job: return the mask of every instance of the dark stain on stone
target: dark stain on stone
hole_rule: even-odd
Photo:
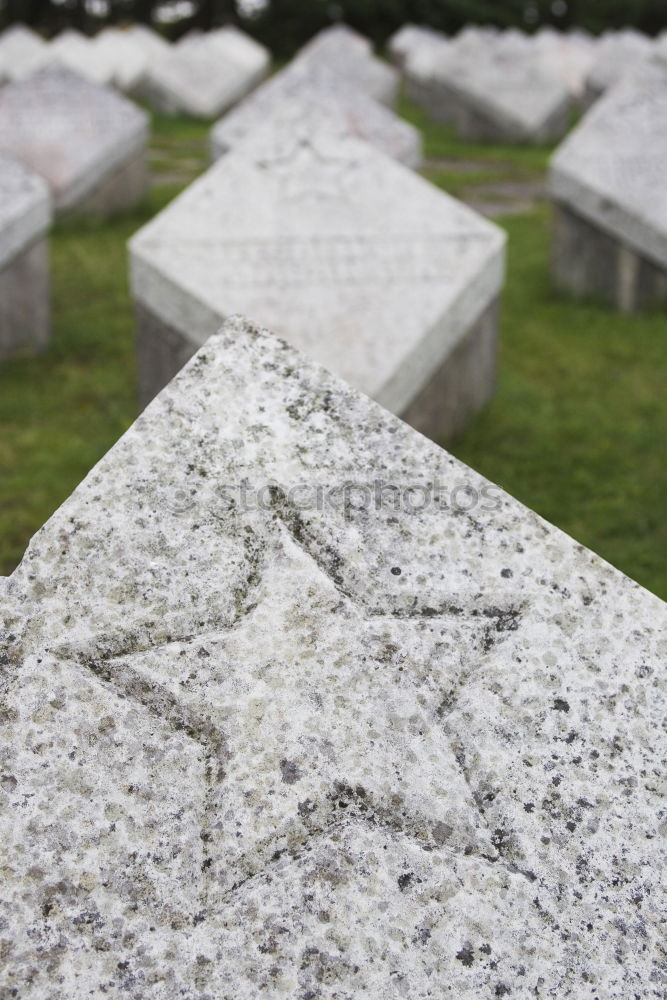
[[[560,698],[555,698],[553,702],[553,709],[557,711],[570,712],[570,706],[566,699]]]
[[[472,948],[466,943],[456,955],[456,957],[465,967],[471,967],[473,963],[474,959]]]
[[[303,775],[301,771],[295,763],[284,758],[281,760],[280,765],[281,774],[283,782],[292,785],[299,781]]]

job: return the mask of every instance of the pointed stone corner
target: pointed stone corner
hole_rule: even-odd
[[[211,130],[212,157],[216,159],[228,152],[255,129],[260,128],[270,119],[287,112],[297,118],[311,113],[314,108],[325,114],[336,127],[349,132],[370,143],[386,154],[413,168],[420,167],[422,159],[422,144],[420,132],[385,105],[368,96],[350,81],[323,66],[297,60],[274,75],[221,118]]]
[[[146,147],[148,139],[148,115],[117,93],[93,83],[67,68],[50,67],[0,89],[0,151],[16,158],[48,181],[52,191],[57,214],[72,212],[102,216],[131,207],[143,197],[147,188]]]
[[[370,401],[276,338],[237,317],[207,343],[38,533],[13,577],[0,581],[3,686],[0,842],[4,851],[3,985],[20,984],[25,999],[107,993],[130,1000],[140,989],[156,997],[434,996],[451,987],[459,999],[503,996],[660,996],[660,748],[657,721],[664,709],[665,605]]]
[[[459,431],[490,398],[495,386],[498,299],[503,281],[505,235],[497,226],[352,134],[347,118],[332,119],[318,102],[277,110],[263,129],[254,130],[131,239],[130,247],[132,287],[137,307],[139,378],[142,404],[149,400],[229,315],[240,312],[263,324],[430,436],[449,436]]]
[[[554,207],[552,250],[552,274],[558,288],[578,297],[598,297],[629,313],[667,302],[667,196],[665,186],[665,160],[667,153],[667,67],[649,63],[629,74],[600,98],[553,156],[548,184]]]
[[[46,238],[51,222],[52,211],[50,193],[43,179],[30,171],[17,161],[0,153],[0,358],[22,349],[40,349],[46,345],[50,332],[48,256]]]
[[[400,75],[395,68],[373,55],[372,46],[368,39],[346,26],[341,24],[323,30],[313,37],[294,57],[293,64],[314,69],[327,70],[372,98],[390,106],[396,102],[400,86]]]

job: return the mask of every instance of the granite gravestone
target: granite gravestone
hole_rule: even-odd
[[[629,313],[667,300],[667,187],[665,183],[665,137],[667,133],[667,68],[648,64],[626,77],[599,100],[553,156],[548,185],[554,207],[552,270],[556,286],[579,297],[600,297]]]
[[[48,49],[42,38],[29,28],[21,24],[16,24],[4,31],[0,36],[0,67],[7,78],[11,80],[24,78],[37,70],[44,64]]]
[[[114,66],[106,50],[96,45],[88,37],[73,29],[67,29],[59,34],[48,46],[47,62],[51,66],[63,66],[78,74],[88,80],[97,84],[107,86],[112,85],[114,78]]]
[[[256,78],[256,70],[233,58],[228,51],[224,54],[221,42],[212,40],[206,35],[199,35],[187,39],[173,48],[153,65],[146,84],[148,101],[155,110],[169,114],[185,114],[196,118],[211,119],[220,115],[244,96],[252,87]]]
[[[624,74],[639,68],[653,55],[654,48],[652,40],[633,29],[606,34],[598,41],[594,59],[585,78],[583,101],[585,107],[589,107],[608,89],[620,80]]]
[[[226,153],[247,135],[267,122],[287,104],[293,109],[301,107],[306,115],[309,107],[318,106],[334,121],[387,154],[413,168],[421,165],[422,153],[421,135],[417,129],[388,108],[361,92],[353,85],[328,71],[293,62],[254,91],[216,123],[211,133],[211,146],[214,159]]]
[[[47,344],[50,331],[49,277],[46,235],[51,222],[51,201],[48,187],[42,179],[15,160],[0,153],[0,358],[24,349],[41,349]]]
[[[97,86],[65,68],[48,68],[0,90],[0,150],[14,156],[47,180],[52,188],[56,213],[70,212],[103,216],[131,207],[143,198],[147,188],[146,147],[148,136],[148,118],[145,113],[121,96],[106,88]]]
[[[367,39],[343,25],[338,25],[324,30],[317,35],[298,52],[294,61],[315,70],[327,70],[376,100],[391,106],[395,103],[400,85],[400,77],[397,70],[374,56],[370,44]]]
[[[1,846],[4,962],[0,985],[28,1000],[106,995],[118,1000],[192,998],[347,998],[487,1000],[491,997],[662,999],[664,748],[660,735],[667,618],[664,604],[369,400],[270,335],[238,320],[208,343],[37,534],[13,576],[0,582],[0,622],[3,666]]]
[[[435,61],[431,68],[431,110],[439,119],[454,122],[460,138],[469,141],[508,143],[544,143],[560,138],[568,128],[570,109],[570,94],[567,86],[557,75],[542,68],[533,43],[519,33],[506,33],[497,40],[493,37],[456,45],[451,56]]]
[[[499,229],[419,176],[334,125],[319,109],[285,108],[282,115],[238,145],[134,237],[130,244],[132,281],[139,328],[139,376],[142,403],[147,402],[231,313],[243,311],[271,328],[429,435],[453,435],[488,400],[494,389],[498,299],[502,284],[504,237]]]

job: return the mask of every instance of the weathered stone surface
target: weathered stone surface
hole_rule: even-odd
[[[580,294],[601,294],[625,308],[661,299],[665,287],[658,278],[654,295],[640,291],[646,282],[643,260],[664,273],[667,269],[667,193],[665,187],[665,137],[667,133],[667,69],[648,63],[640,70],[630,74],[597,102],[557,151],[551,162],[549,191],[556,204],[571,214],[560,218],[555,230],[553,261],[558,284]],[[581,240],[579,275],[574,274],[572,255],[573,241]],[[594,230],[599,232],[607,249],[603,250]],[[618,261],[610,267],[613,257]],[[586,225],[593,228],[587,234]]]
[[[383,105],[329,71],[303,65],[297,62],[289,65],[257,89],[216,123],[211,133],[212,154],[215,159],[232,149],[239,141],[274,117],[283,113],[287,102],[289,114],[307,115],[318,108],[329,117],[333,125],[371,143],[383,152],[412,167],[419,167],[422,159],[421,135],[417,129]]]
[[[94,83],[105,86],[110,85],[114,82],[114,66],[108,52],[96,45],[86,36],[71,28],[60,33],[48,46],[48,65],[53,66],[63,66]]]
[[[107,995],[119,1000],[300,998],[535,997],[661,1000],[661,836],[664,804],[659,723],[664,712],[665,605],[387,413],[274,338],[237,321],[209,344],[110,452],[33,540],[19,569],[0,585],[3,686],[0,842],[4,912],[2,984],[7,992],[21,983],[21,1000]]]
[[[257,82],[256,68],[237,61],[230,53],[231,46],[227,45],[223,52],[223,43],[218,40],[212,41],[207,35],[194,36],[174,47],[153,65],[147,81],[147,99],[156,110],[166,113],[182,113],[198,118],[209,119],[217,117],[243,97]]]
[[[130,31],[111,26],[104,29],[94,38],[94,45],[97,51],[102,53],[102,57],[112,68],[112,81],[115,87],[127,94],[141,93],[141,89],[148,70],[148,58],[143,48]]]
[[[541,68],[533,44],[519,33],[506,32],[500,39],[477,43],[477,54],[473,57],[470,46],[458,44],[452,57],[436,60],[431,68],[432,107],[442,106],[443,112],[437,117],[454,122],[460,137],[472,141],[540,143],[560,138],[567,129],[570,109],[570,96],[567,85],[556,75]]]
[[[46,343],[50,332],[48,259],[45,236],[51,221],[51,198],[45,182],[13,159],[0,154],[0,358],[19,350],[42,348]]]
[[[633,29],[615,32],[611,32],[601,38],[596,47],[595,57],[586,77],[583,99],[586,106],[592,105],[606,90],[619,81],[627,73],[639,69],[653,54],[653,41]]]
[[[110,179],[117,176],[120,186],[124,185],[126,168],[144,156],[148,135],[148,116],[133,104],[107,88],[100,87],[63,68],[41,70],[26,80],[11,84],[0,90],[0,149],[19,159],[50,182],[57,212],[75,211],[95,197],[97,191],[104,186],[109,196],[109,206],[114,207],[118,200],[127,202],[123,192],[110,190]],[[143,188],[139,185],[133,188],[133,201],[143,196]]]
[[[392,106],[397,98],[400,82],[400,77],[396,69],[373,56],[370,44],[367,39],[343,25],[337,25],[319,33],[297,53],[294,62],[315,70],[326,70],[375,99]]]
[[[20,79],[28,76],[42,66],[46,58],[47,46],[41,37],[24,25],[16,24],[5,30],[0,36],[0,68],[3,75],[10,79]]]
[[[498,228],[406,168],[334,126],[317,108],[308,115],[286,105],[282,115],[238,145],[134,237],[130,244],[132,284],[136,301],[164,323],[170,344],[174,329],[192,353],[215,331],[225,317],[240,311],[267,325],[399,415],[409,407],[501,291],[505,237]],[[154,388],[152,365],[140,372],[140,382]],[[443,423],[430,432],[446,434],[452,429]]]

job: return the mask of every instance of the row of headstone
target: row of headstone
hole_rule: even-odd
[[[562,997],[662,997],[665,886],[661,883],[664,828],[664,674],[667,616],[664,603],[282,340],[238,318],[205,345],[34,537],[17,571],[0,582],[0,658],[3,682],[0,841],[7,858],[0,887],[5,947],[1,981],[25,1000],[93,996],[280,998]]]
[[[432,118],[454,124],[460,137],[472,141],[539,143],[556,141],[566,133],[573,105],[588,106],[627,71],[650,59],[659,59],[666,52],[667,35],[655,40],[630,30],[610,33],[598,39],[579,31],[560,33],[552,29],[544,29],[531,36],[511,28],[502,32],[492,28],[468,27],[452,38],[431,30],[408,25],[393,37],[388,47],[392,57],[403,70],[409,95],[425,107]]]
[[[40,70],[56,66],[70,69],[93,83],[115,87],[126,94],[146,101],[159,111],[209,118],[218,116],[253,88],[268,74],[270,59],[267,50],[237,28],[228,26],[198,36],[186,37],[173,46],[149,27],[138,25],[125,28],[107,27],[92,39],[70,28],[48,43],[27,27],[17,24],[0,35],[0,80],[21,80]]]
[[[432,437],[459,432],[493,393],[505,238],[498,228],[409,169],[418,153],[412,130],[375,99],[391,100],[396,88],[396,73],[374,57],[366,40],[346,28],[338,26],[319,35],[278,76],[251,95],[212,130],[220,160],[136,235],[130,244],[132,287],[137,309],[139,377],[142,404],[146,404],[231,314],[241,312],[270,328]]]

